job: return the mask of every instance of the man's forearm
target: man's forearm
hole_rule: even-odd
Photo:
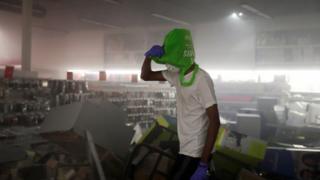
[[[207,163],[208,163],[213,147],[216,140],[217,135],[219,130],[220,124],[219,115],[217,107],[217,105],[214,105],[214,106],[207,109],[207,113],[209,120],[209,124],[207,132],[206,142],[204,147],[201,159],[202,162]]]
[[[207,163],[208,163],[213,147],[215,142],[218,130],[220,125],[210,122],[209,125],[207,135],[206,143],[204,147],[203,152],[201,159],[202,162]]]
[[[152,71],[151,68],[151,59],[147,57],[146,57],[142,66],[141,71],[141,77],[142,79],[146,78],[151,71]]]

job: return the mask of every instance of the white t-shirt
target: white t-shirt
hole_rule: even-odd
[[[208,73],[201,69],[199,69],[194,82],[191,86],[187,87],[183,87],[180,83],[179,79],[179,75],[177,72],[163,71],[162,70],[162,74],[167,81],[176,88],[177,94],[177,122],[178,134],[180,145],[180,154],[182,154],[193,157],[201,157],[205,143],[207,134],[208,124],[208,117],[205,109],[217,103],[214,88],[213,82]],[[185,79],[190,79],[193,72],[191,72],[185,75]]]

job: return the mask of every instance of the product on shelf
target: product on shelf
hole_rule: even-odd
[[[27,127],[38,126],[44,121],[49,111],[54,107],[81,101],[84,100],[91,95],[89,91],[87,82],[83,81],[50,80],[44,79],[0,79],[0,126],[1,132],[4,128],[18,126]]]
[[[103,83],[91,85],[96,88],[92,90],[98,90],[97,94],[107,100],[117,105],[126,111],[128,115],[127,124],[133,124],[141,122],[148,122],[152,123],[156,115],[167,115],[176,116],[176,101],[175,97],[176,93],[174,88],[162,84],[152,85],[144,85],[144,86],[132,84],[104,84]]]

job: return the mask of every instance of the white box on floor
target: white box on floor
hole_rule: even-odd
[[[260,138],[261,128],[261,118],[259,114],[251,114],[237,113],[237,132],[253,137],[258,138]]]

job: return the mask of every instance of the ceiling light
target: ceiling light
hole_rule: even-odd
[[[246,4],[242,4],[241,7],[246,10],[258,16],[260,16],[267,19],[272,19],[272,17],[266,14],[255,8],[251,6]]]
[[[231,15],[231,18],[236,19],[240,18],[239,17],[237,13],[235,12],[234,11]]]
[[[242,12],[235,12],[237,11],[233,12],[230,16],[232,17],[230,18],[237,19],[238,19],[244,15]]]
[[[152,16],[162,19],[168,21],[183,25],[189,26],[190,24],[190,23],[180,20],[175,19],[173,18],[158,14],[154,13],[153,12]]]
[[[121,27],[109,24],[104,23],[89,19],[83,18],[79,20],[81,20],[81,21],[89,24],[93,24],[95,25],[102,26],[115,29],[121,29]]]

